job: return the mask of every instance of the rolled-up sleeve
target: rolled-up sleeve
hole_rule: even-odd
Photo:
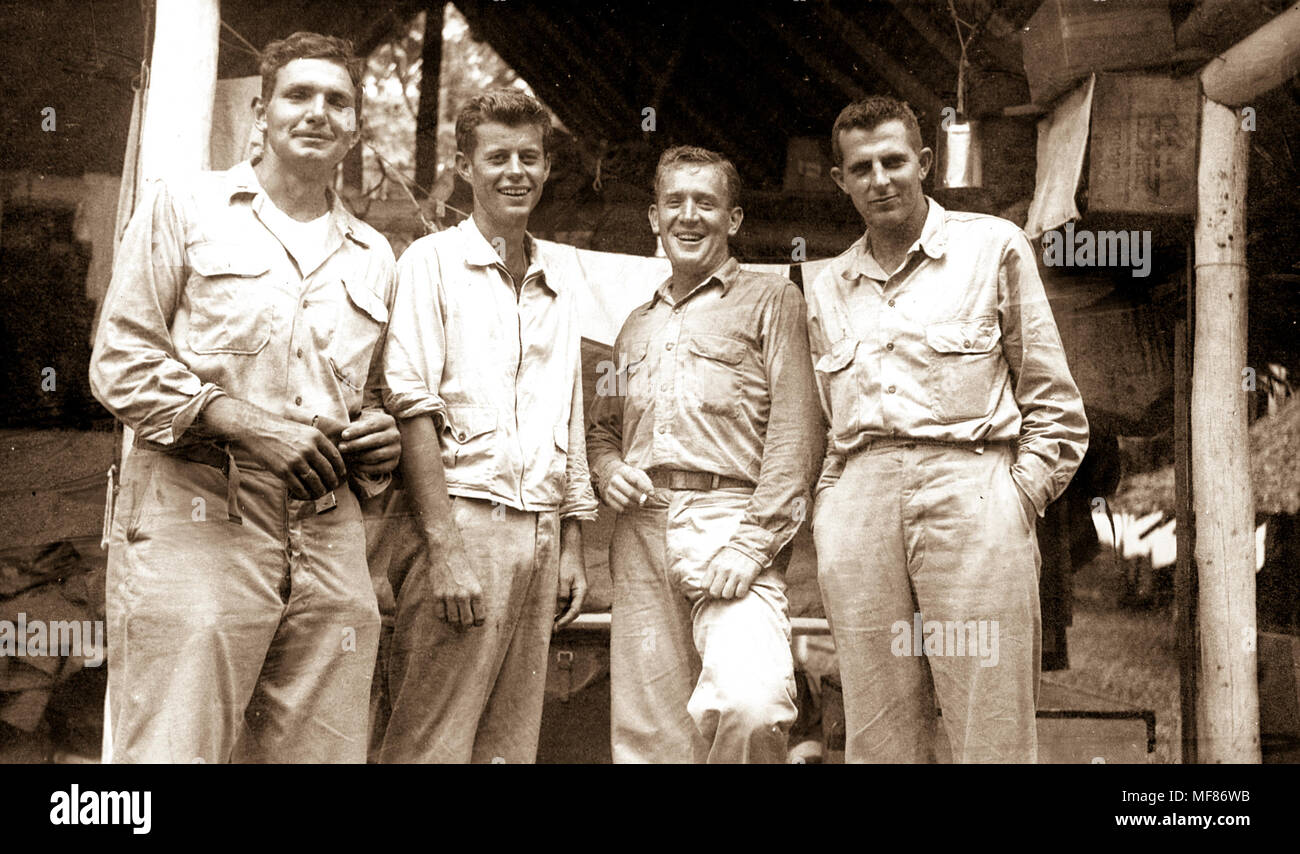
[[[612,383],[598,383],[596,397],[592,404],[589,423],[586,434],[586,449],[591,475],[597,488],[603,492],[609,479],[623,462],[623,411],[626,400],[627,365],[619,364],[617,375]],[[613,357],[617,360],[623,338],[621,334],[612,351]]]
[[[1082,460],[1088,445],[1088,427],[1082,399],[1069,371],[1059,333],[1038,272],[1032,248],[1022,232],[1013,236],[1003,251],[999,273],[999,310],[1003,335],[1003,353],[1009,367],[1014,396],[1021,415],[1018,458],[1012,470],[1013,478],[1033,503],[1039,515],[1065,489]]]
[[[177,355],[170,328],[188,275],[185,259],[185,227],[174,196],[164,182],[158,181],[148,187],[145,202],[136,210],[117,250],[111,284],[103,305],[89,368],[90,386],[97,400],[147,442],[167,446],[178,444],[208,400],[224,392],[215,384],[202,381]]]
[[[559,512],[561,519],[574,518],[584,521],[591,521],[596,518],[598,506],[594,493],[588,463],[585,436],[585,421],[583,395],[581,358],[579,354],[575,360],[574,379],[568,429],[568,451],[566,461],[565,490]]]
[[[442,297],[436,252],[414,245],[402,255],[397,265],[397,286],[384,347],[383,404],[398,421],[425,415],[446,418],[446,404],[438,393],[446,359],[445,302]]]
[[[763,356],[770,399],[770,408],[758,482],[743,519],[728,545],[767,568],[790,541],[811,510],[809,491],[823,458],[823,428],[808,340],[805,302],[797,289],[789,284],[771,306],[764,342]]]

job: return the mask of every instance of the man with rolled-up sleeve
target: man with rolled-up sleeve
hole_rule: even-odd
[[[597,507],[586,466],[578,320],[573,286],[550,274],[526,227],[550,170],[551,116],[538,101],[517,91],[498,90],[473,99],[458,116],[456,171],[473,188],[473,213],[458,226],[413,242],[398,263],[398,295],[386,353],[387,405],[398,420],[404,443],[402,505],[392,511],[404,533],[389,574],[398,603],[388,671],[392,710],[379,756],[383,762],[534,762],[537,752],[551,632],[579,615],[586,589],[580,521],[593,518]]]
[[[366,563],[364,529],[358,499],[384,490],[400,453],[400,435],[379,401],[380,351],[394,290],[394,259],[385,238],[347,212],[331,189],[335,168],[358,138],[361,63],[343,40],[301,32],[266,46],[256,121],[265,142],[257,163],[159,183],[133,217],[122,241],[99,323],[90,369],[91,386],[101,403],[135,431],[111,525],[107,591],[112,759],[121,762],[364,762],[366,754],[368,702],[379,633],[379,614]]]
[[[867,226],[866,234],[824,269],[808,288],[809,332],[823,406],[832,429],[812,519],[822,593],[839,656],[847,730],[846,759],[861,762],[932,762],[937,698],[954,759],[960,762],[1035,762],[1035,717],[1041,641],[1035,520],[1066,487],[1086,452],[1088,435],[1083,403],[1071,377],[1029,240],[1013,223],[987,215],[946,211],[921,190],[932,160],[910,108],[893,98],[872,97],[843,109],[833,128],[834,180],[852,200]]]
[[[665,151],[658,164],[650,222],[672,265],[672,277],[627,319],[615,343],[619,383],[594,402],[588,444],[592,472],[604,501],[618,512],[609,555],[613,590],[611,652],[613,757],[619,763],[785,762],[788,732],[797,715],[784,575],[790,543],[809,506],[809,490],[822,454],[822,431],[808,349],[804,301],[795,285],[780,276],[743,271],[728,249],[743,219],[736,168],[717,152],[682,145]]]

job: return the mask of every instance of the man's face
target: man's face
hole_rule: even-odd
[[[932,154],[929,148],[917,149],[909,139],[905,125],[900,120],[888,120],[871,129],[856,128],[840,132],[839,143],[843,157],[842,166],[832,168],[831,175],[836,184],[849,196],[869,229],[887,232],[902,232],[924,220],[926,208],[922,182],[931,165]]]
[[[471,154],[456,152],[456,172],[472,187],[475,210],[486,215],[488,222],[504,224],[525,222],[539,201],[550,170],[550,163],[543,146],[543,129],[534,124],[508,125],[495,122],[485,122],[475,127],[475,145]]]
[[[729,256],[728,240],[738,232],[743,218],[742,208],[731,205],[722,169],[713,164],[682,164],[671,168],[663,174],[656,189],[656,202],[649,207],[649,218],[652,230],[661,239],[675,275],[690,276],[702,279],[726,261]]]
[[[272,153],[275,159],[290,166],[318,171],[331,171],[353,146],[359,136],[355,90],[345,68],[333,60],[313,59],[294,59],[277,71],[274,89],[268,102],[257,101],[256,120],[263,132],[264,150]]]

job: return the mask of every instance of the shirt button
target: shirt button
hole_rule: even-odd
[[[304,299],[302,302],[302,307],[306,308],[307,306],[308,308],[308,300]],[[891,300],[891,304],[892,306],[892,302]]]
[[[662,425],[657,428],[657,431],[661,434],[666,433],[667,429],[667,427],[663,425]]]
[[[663,383],[660,387],[661,391],[665,392],[669,391],[671,387],[669,383]]]
[[[296,352],[296,354],[298,358],[302,358],[303,356],[303,352],[302,348],[298,348]]]
[[[887,389],[887,393],[893,394],[896,390],[896,387],[894,385],[890,385]]]
[[[969,348],[971,345],[969,341],[965,339],[962,343],[963,348]]]
[[[299,407],[302,403],[302,399],[301,396],[299,396],[295,398],[295,405],[299,405]]]
[[[892,351],[894,348],[894,344],[893,342],[889,342],[886,346],[886,350]]]
[[[466,438],[466,433],[462,431],[457,434],[458,440],[463,442]]]
[[[890,299],[887,303],[889,307],[894,307],[895,305],[895,301],[894,299]]]
[[[665,344],[665,349],[671,351],[673,348],[673,343],[669,342]]]

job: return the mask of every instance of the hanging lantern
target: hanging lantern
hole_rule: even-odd
[[[937,137],[937,185],[939,189],[982,188],[982,146],[980,136],[980,122],[958,114],[956,118],[946,118],[941,122]]]

